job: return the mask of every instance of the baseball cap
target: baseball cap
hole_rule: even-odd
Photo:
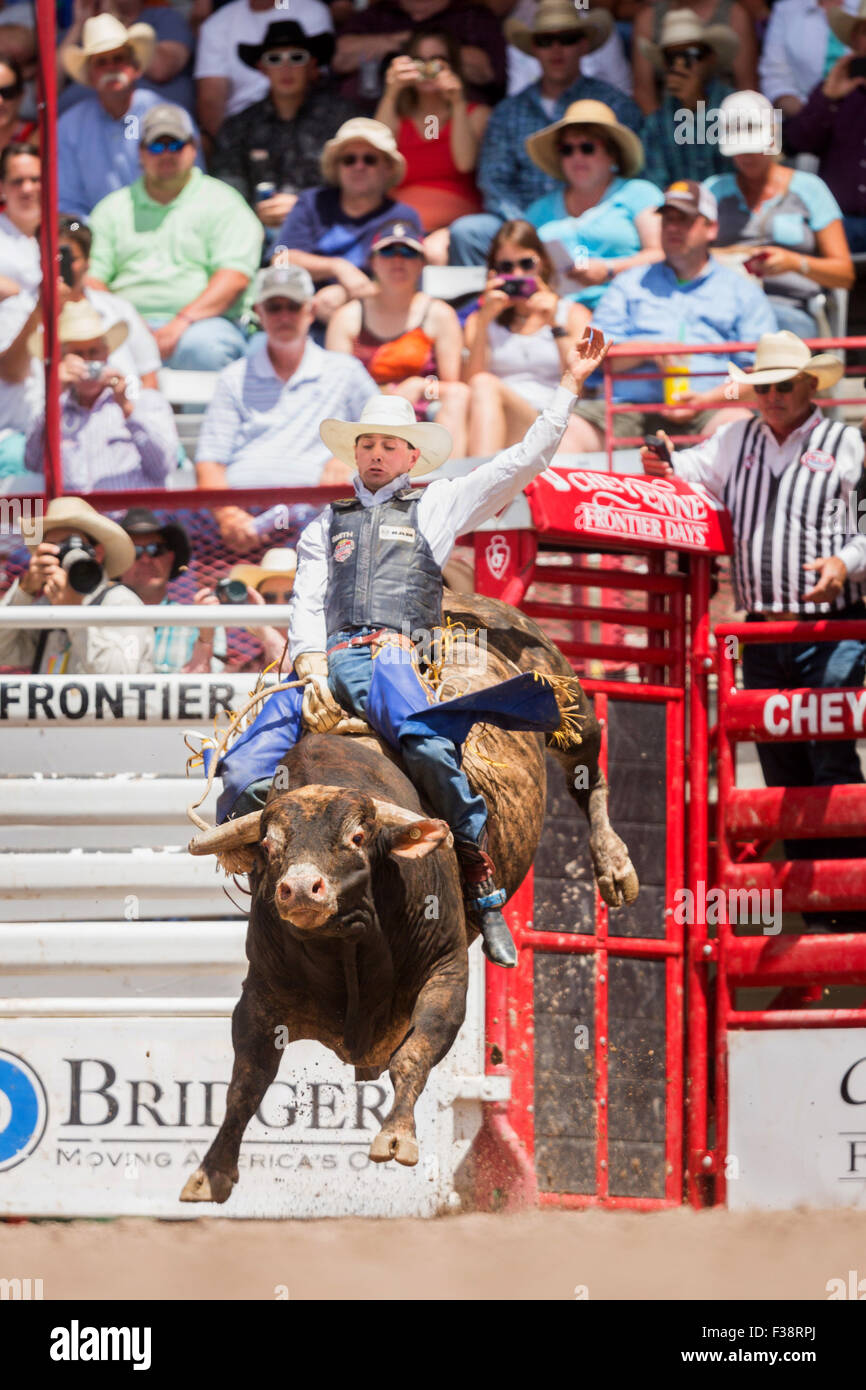
[[[270,298],[283,297],[304,305],[314,298],[315,288],[309,273],[302,267],[295,265],[269,266],[259,271],[256,278],[253,299],[253,303],[260,303]]]
[[[726,159],[749,153],[781,154],[781,114],[762,93],[749,90],[731,92],[720,104],[719,150]]]
[[[162,103],[148,109],[141,122],[141,144],[145,145],[162,136],[186,141],[195,139],[195,131],[190,117],[184,109],[174,104]]]
[[[718,221],[718,206],[715,196],[701,184],[693,180],[678,180],[668,186],[664,193],[664,202],[656,211],[661,212],[663,206],[672,206],[692,216],[702,215],[712,222]]]
[[[377,233],[370,246],[371,252],[379,251],[385,247],[396,244],[404,244],[425,255],[424,247],[415,230],[410,224],[402,221],[396,221],[385,226]]]

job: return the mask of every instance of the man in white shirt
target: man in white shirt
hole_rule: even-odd
[[[734,422],[693,448],[676,451],[668,463],[656,449],[641,450],[644,471],[656,476],[676,476],[701,485],[730,511],[734,536],[733,575],[737,606],[747,611],[747,620],[866,619],[866,536],[859,530],[866,505],[863,440],[857,428],[825,419],[814,400],[815,393],[830,387],[843,375],[843,362],[827,353],[812,356],[807,345],[788,330],[760,337],[752,371],[729,364],[729,373],[758,412],[752,419]],[[866,642],[848,639],[838,642],[745,644],[742,665],[745,688],[862,687],[866,670]],[[814,741],[799,743],[763,742],[756,745],[767,786],[803,787],[864,782],[854,741]],[[866,840],[785,841],[788,858],[866,857]],[[826,917],[806,913],[806,922],[826,926]]]
[[[565,430],[571,408],[583,382],[601,364],[608,346],[600,331],[588,328],[583,339],[570,351],[560,388],[521,441],[463,478],[435,481],[420,492],[410,486],[411,479],[441,467],[451,450],[451,438],[441,425],[416,422],[411,405],[401,397],[379,396],[368,402],[358,422],[330,419],[322,423],[321,435],[336,457],[357,467],[353,499],[333,504],[306,528],[300,540],[288,649],[298,677],[310,678],[304,693],[303,716],[307,726],[324,733],[346,712],[364,717],[373,677],[373,650],[395,644],[414,650],[409,634],[441,625],[442,570],[456,539],[498,512],[550,463]],[[451,824],[466,886],[467,904],[479,921],[487,957],[501,965],[514,966],[518,958],[501,910],[505,895],[494,883],[494,867],[487,853],[487,809],[483,798],[472,793],[454,743],[442,736],[412,734],[399,740],[407,772],[434,810]]]

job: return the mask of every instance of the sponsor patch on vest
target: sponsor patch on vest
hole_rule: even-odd
[[[835,460],[834,456],[821,450],[811,450],[806,452],[802,455],[801,462],[814,471],[828,471],[834,466]]]
[[[414,543],[416,535],[415,528],[408,526],[401,526],[386,524],[382,524],[379,529],[379,534],[382,539],[404,542],[410,544]]]
[[[353,553],[355,546],[354,538],[350,535],[337,538],[334,551],[334,560],[339,563],[347,561]]]

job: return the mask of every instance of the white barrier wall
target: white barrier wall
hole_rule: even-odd
[[[183,810],[204,789],[200,776],[185,780],[184,730],[212,731],[215,714],[245,704],[254,681],[246,676],[0,677],[0,957],[3,983],[0,1001],[0,1215],[83,1216],[239,1217],[431,1215],[458,1204],[466,1158],[480,1123],[482,1099],[503,1099],[503,1079],[483,1077],[483,957],[473,946],[467,1020],[452,1051],[432,1076],[417,1108],[421,1160],[417,1168],[370,1163],[366,1152],[392,1097],[389,1079],[356,1084],[353,1071],[315,1043],[292,1044],[241,1148],[241,1182],[224,1207],[179,1204],[179,1190],[203,1156],[221,1120],[232,1061],[230,1017],[245,971],[245,899],[210,860],[194,860],[183,848],[194,831]],[[200,813],[212,820],[214,795]]]

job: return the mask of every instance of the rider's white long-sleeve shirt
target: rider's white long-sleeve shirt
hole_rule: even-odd
[[[521,492],[525,486],[550,464],[564,432],[575,396],[561,386],[547,407],[528,430],[524,439],[460,479],[438,479],[421,490],[416,522],[440,568],[445,564],[458,536],[468,532],[495,515]],[[298,544],[298,565],[293,594],[293,608],[289,634],[289,652],[292,663],[303,652],[326,650],[325,604],[328,578],[327,544],[332,514],[329,506],[303,531]],[[405,473],[372,494],[355,475],[354,490],[365,507],[381,504],[412,482]]]

